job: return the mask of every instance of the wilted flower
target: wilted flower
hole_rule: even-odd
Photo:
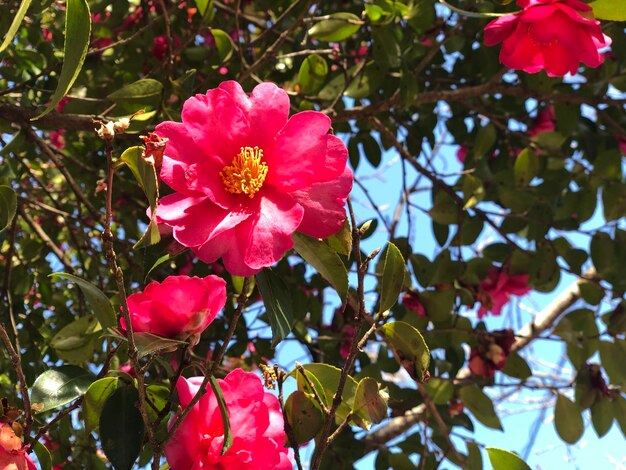
[[[478,339],[478,345],[473,347],[470,354],[469,368],[473,375],[480,375],[487,379],[493,377],[496,370],[502,370],[506,364],[506,360],[515,341],[513,330],[507,329],[505,330],[499,330],[488,333],[481,334]]]
[[[0,422],[0,468],[4,470],[36,470],[36,466],[27,453],[27,449],[23,446],[23,442],[16,434],[9,423]]]

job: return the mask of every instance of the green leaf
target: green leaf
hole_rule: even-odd
[[[89,372],[77,366],[71,365],[66,365],[58,367],[54,367],[42,373],[35,381],[31,389],[31,401],[33,408],[36,412],[43,412],[60,407],[82,396],[87,390],[91,383],[95,380],[95,376]]]
[[[623,435],[626,436],[626,400],[622,395],[618,395],[613,399],[612,403],[614,415],[621,429]]]
[[[384,254],[379,261],[380,265],[382,262],[382,269],[377,268],[377,272],[381,272],[382,276],[380,288],[380,303],[379,312],[381,313],[390,309],[397,301],[403,286],[405,273],[405,261],[399,249],[393,243],[389,242]]]
[[[115,470],[131,470],[142,448],[144,435],[144,424],[137,405],[139,398],[138,390],[132,385],[124,385],[115,390],[107,399],[102,408],[99,424],[99,430],[103,451]]]
[[[492,400],[478,387],[473,385],[460,388],[459,394],[460,398],[463,403],[482,424],[493,429],[503,430],[501,422],[495,411]]]
[[[365,377],[358,383],[355,396],[352,412],[353,414],[362,418],[367,422],[377,424],[387,417],[387,402],[381,395],[378,382],[370,377]],[[366,429],[370,428],[367,425]]]
[[[156,209],[158,202],[159,196],[157,175],[154,167],[145,161],[142,157],[144,148],[141,146],[135,146],[127,149],[121,155],[120,160],[127,165],[135,177],[147,198],[150,206],[151,214],[151,218],[149,226],[144,234],[141,238],[134,246],[134,248],[156,244],[160,241],[160,236],[156,222]]]
[[[151,78],[141,79],[129,84],[114,92],[108,95],[107,98],[117,103],[130,100],[151,103],[160,99],[163,90],[163,86],[161,82]]]
[[[466,464],[467,462],[467,470],[483,470],[483,465],[482,456],[480,451],[480,447],[474,442],[468,441],[466,445],[467,445],[468,454]]]
[[[483,157],[492,148],[496,141],[497,136],[495,127],[491,123],[479,129],[473,148],[473,154],[476,159]]]
[[[343,305],[346,303],[348,291],[348,274],[345,265],[339,256],[327,245],[321,241],[315,238],[307,236],[296,231],[292,236],[294,243],[294,248],[300,256],[318,271],[334,288],[337,292]]]
[[[97,319],[92,317],[82,317],[64,326],[50,341],[50,345],[56,352],[60,359],[71,363],[78,364],[87,361],[92,358],[98,344],[97,340],[101,333],[102,329]]]
[[[597,0],[590,3],[589,6],[592,7],[595,18],[603,20],[616,21],[626,21],[626,0]]]
[[[209,49],[211,53],[208,60],[204,61],[215,68],[227,61],[232,57],[234,47],[233,42],[229,34],[220,29],[210,28],[209,32],[212,34],[215,42],[215,49],[213,50]],[[204,49],[207,49],[205,46]]]
[[[134,332],[133,335],[139,358],[149,355],[164,351],[170,352],[175,350],[188,343],[185,341],[176,340],[159,336],[148,332]],[[122,341],[127,341],[126,334],[114,328],[108,335]]]
[[[22,0],[21,4],[16,13],[4,39],[0,47],[0,53],[6,49],[13,40],[26,13],[30,5],[32,0]]]
[[[563,395],[557,393],[557,398],[555,407],[554,418],[555,427],[562,440],[570,444],[576,443],[582,435],[584,430],[581,411],[578,405]]]
[[[334,250],[338,253],[344,255],[349,256],[352,250],[352,230],[348,218],[346,218],[339,232],[331,236],[323,241],[330,246]]]
[[[78,285],[92,309],[95,315],[103,329],[116,327],[117,321],[115,313],[108,298],[97,287],[85,280],[70,274],[64,273],[53,273],[49,277],[59,278],[73,282]]]
[[[64,59],[61,71],[58,80],[57,87],[46,109],[40,114],[30,120],[36,120],[47,114],[56,107],[56,106],[67,93],[80,73],[89,45],[91,29],[91,16],[87,0],[66,0],[66,6]]]
[[[285,410],[289,424],[291,425],[295,444],[299,445],[304,444],[316,436],[321,429],[324,421],[322,412],[310,396],[300,390],[295,390],[287,399],[285,405]]]
[[[610,383],[616,385],[621,386],[626,383],[626,361],[624,361],[624,353],[618,344],[606,341],[601,341],[599,344],[599,349],[602,366],[603,366],[609,378]]]
[[[515,183],[518,188],[523,188],[527,186],[539,172],[539,159],[536,153],[532,149],[527,147],[518,155],[515,161],[514,167]]]
[[[507,357],[505,366],[502,370],[502,372],[511,377],[519,378],[523,380],[531,376],[532,372],[525,359],[520,356],[517,352],[511,351]]]
[[[303,94],[313,94],[320,90],[323,85],[328,73],[328,65],[325,59],[321,55],[313,54],[305,58],[299,70],[297,81],[299,88],[299,92]]]
[[[482,180],[470,174],[465,174],[462,179],[462,189],[464,197],[463,200],[464,202],[463,211],[474,206],[485,198],[485,192]]]
[[[321,41],[332,42],[337,42],[348,38],[354,34],[360,29],[362,22],[359,17],[354,14],[346,12],[341,12],[328,15],[328,19],[325,19],[317,23],[308,30],[308,35]]]
[[[210,0],[195,0],[196,5],[201,16],[203,16],[204,15],[207,8],[209,6]]]
[[[286,286],[280,277],[273,272],[269,267],[256,274],[256,282],[260,292],[268,315],[272,333],[272,347],[274,347],[291,332],[293,321],[293,300]]]
[[[614,418],[612,401],[605,397],[600,397],[591,407],[591,417],[593,426],[599,438],[604,436],[611,428]]]
[[[37,441],[34,446],[33,449],[37,457],[39,465],[39,470],[52,470],[52,461],[51,457],[50,452],[44,445],[41,441]]]
[[[509,451],[502,449],[492,447],[488,447],[486,450],[494,470],[531,470],[528,464],[517,455]]]
[[[582,282],[578,285],[580,294],[582,298],[586,302],[591,305],[597,305],[601,302],[604,297],[605,293],[602,287],[598,283],[592,282]]]
[[[451,381],[443,379],[434,378],[422,385],[426,390],[435,404],[439,405],[443,405],[447,404],[454,394],[454,388]]]
[[[430,358],[430,352],[422,336],[418,330],[408,323],[399,321],[386,324],[378,329],[387,339],[393,348],[394,355],[398,361],[417,382],[423,382],[427,375]]]
[[[17,207],[17,195],[9,186],[1,185],[0,188],[0,232],[4,230],[12,221],[15,215]]]
[[[425,310],[427,317],[437,322],[441,322],[447,320],[452,313],[455,297],[456,299],[455,289],[442,289],[444,290],[428,291],[424,291],[420,292],[420,300]]]
[[[91,432],[98,427],[102,409],[107,399],[117,389],[118,385],[119,379],[114,377],[107,377],[94,381],[89,387],[84,396],[82,404],[83,417],[85,421],[85,428],[87,432]]]
[[[233,439],[226,402],[221,388],[216,378],[212,374],[209,379],[209,382],[216,398],[217,403],[220,410],[224,433],[224,440],[221,451],[221,455],[224,455],[233,444]]]

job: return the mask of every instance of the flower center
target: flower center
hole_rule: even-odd
[[[263,150],[256,147],[241,147],[240,152],[233,160],[231,165],[224,167],[220,174],[226,190],[234,194],[245,194],[252,198],[262,187],[267,174],[268,168],[266,164],[261,161],[263,154]]]

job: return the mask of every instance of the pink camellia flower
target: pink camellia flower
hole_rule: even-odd
[[[273,395],[264,391],[260,378],[252,372],[246,372],[241,369],[235,369],[222,380],[218,380],[226,402],[233,439],[232,445],[225,454],[221,455],[224,438],[222,419],[215,397],[209,385],[207,392],[191,410],[167,444],[165,451],[167,461],[172,470],[205,469],[272,470],[292,470],[288,451],[284,446],[286,439],[283,418],[277,398]],[[177,390],[180,404],[184,409],[199,389],[204,377],[181,378],[177,381]]]
[[[181,276],[169,276],[161,283],[155,281],[148,284],[143,292],[130,295],[127,300],[133,329],[136,332],[147,332],[170,338],[185,338],[191,335],[202,333],[214,319],[219,311],[224,307],[226,300],[225,281],[217,276],[211,275],[204,278]],[[123,317],[120,322],[124,330],[126,326]]]
[[[537,112],[537,117],[533,121],[527,132],[529,136],[533,137],[543,133],[551,132],[555,132],[555,126],[556,116],[554,107],[555,106],[551,105]]]
[[[481,281],[479,291],[477,297],[481,304],[478,314],[479,319],[483,317],[489,312],[495,315],[500,315],[502,309],[509,301],[512,295],[522,296],[532,290],[528,283],[529,277],[527,274],[515,275],[510,275],[503,269],[491,268],[489,269],[486,279]]]
[[[594,69],[603,63],[604,57],[599,49],[611,45],[611,39],[602,32],[600,22],[594,19],[591,7],[579,0],[517,0],[517,4],[524,10],[516,13],[502,16],[491,22],[485,28],[485,45],[490,46],[503,42],[499,61],[508,67],[531,73],[545,70],[549,76],[562,76],[569,72],[575,74],[581,61]]]
[[[426,313],[425,309],[422,303],[420,302],[419,297],[415,292],[408,291],[403,294],[401,301],[402,305],[403,305],[409,310],[417,313],[419,317],[425,317]]]
[[[6,423],[0,422],[0,468],[4,470],[36,470],[37,468],[34,463],[30,458],[22,441],[15,433],[10,424]]]
[[[160,200],[156,215],[157,222],[173,227],[174,238],[183,245],[191,248],[202,261],[211,263],[222,257],[226,269],[234,275],[249,276],[278,261],[293,245],[292,235],[296,230],[312,237],[325,238],[337,232],[345,219],[344,203],[352,186],[352,172],[346,166],[348,154],[345,144],[337,137],[328,133],[332,121],[325,115],[315,111],[304,111],[289,117],[290,102],[286,92],[270,82],[257,85],[249,97],[236,81],[225,81],[217,88],[186,100],[182,112],[182,123],[164,122],[156,127],[156,134],[168,139],[160,175],[161,179],[177,192]]]
[[[459,147],[456,152],[455,155],[457,159],[460,163],[464,163],[467,156],[469,152],[469,150],[467,146],[463,144],[463,145],[459,146]]]
[[[622,154],[622,155],[626,155],[626,136],[618,136],[617,138],[619,149]]]

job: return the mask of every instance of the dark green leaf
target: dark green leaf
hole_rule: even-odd
[[[418,330],[408,323],[398,321],[383,325],[379,330],[388,340],[393,348],[394,354],[399,363],[404,367],[414,380],[422,383],[425,379],[427,374],[430,361],[430,352],[422,336]]]
[[[424,307],[427,316],[434,321],[441,322],[449,318],[452,313],[455,297],[456,297],[454,289],[442,289],[444,290],[428,291],[424,291],[420,293],[420,300]]]
[[[348,218],[346,218],[339,232],[335,234],[324,240],[330,247],[338,253],[344,255],[349,256],[352,250],[352,230]]]
[[[322,41],[333,42],[341,41],[348,38],[354,34],[360,29],[362,22],[359,17],[351,13],[343,12],[328,15],[328,19],[322,20],[311,27],[308,31],[309,36]]]
[[[224,433],[224,440],[221,451],[221,455],[224,455],[232,445],[233,441],[232,431],[231,431],[228,411],[224,396],[218,381],[212,374],[209,379],[209,382],[216,398],[220,411]]]
[[[389,242],[386,250],[378,263],[382,263],[382,269],[376,268],[382,275],[380,290],[380,303],[379,314],[389,309],[397,302],[399,294],[402,290],[405,276],[405,261],[400,251],[393,243]]]
[[[482,457],[479,446],[475,442],[468,441],[467,444],[468,453],[467,460],[467,470],[483,470],[483,464]]]
[[[70,89],[80,72],[86,56],[89,47],[91,28],[91,16],[87,0],[66,0],[65,9],[66,13],[65,28],[64,59],[61,71],[58,80],[57,87],[53,95],[49,104],[43,112],[30,120],[36,120],[52,111]]]
[[[13,40],[26,13],[30,5],[32,0],[22,0],[19,8],[15,14],[13,18],[12,22],[0,47],[0,53],[6,49]]]
[[[39,470],[52,470],[52,461],[51,457],[50,452],[41,441],[37,441],[34,446],[33,449],[37,457],[39,465]]]
[[[62,328],[50,341],[50,345],[56,352],[60,359],[70,363],[79,364],[88,360],[92,357],[98,344],[97,340],[102,330],[97,319],[92,317],[81,317]]]
[[[322,412],[316,405],[311,397],[302,391],[296,389],[287,399],[285,405],[285,409],[290,426],[291,425],[294,439],[298,445],[304,444],[316,436],[321,429],[324,421]]]
[[[95,380],[95,376],[89,372],[79,367],[71,365],[66,365],[58,367],[54,367],[42,373],[35,381],[31,389],[31,401],[33,408],[36,412],[44,412],[64,405],[83,395],[87,390],[91,383]]]
[[[108,298],[96,287],[83,279],[67,273],[52,273],[50,277],[68,280],[78,285],[92,309],[103,329],[115,327],[117,322],[115,313]]]
[[[387,415],[387,404],[385,399],[381,395],[377,381],[370,377],[364,377],[358,384],[356,391],[352,413],[361,418],[367,423],[379,424]],[[367,425],[366,429],[370,428]]]
[[[626,400],[622,395],[618,395],[613,399],[612,403],[614,415],[621,429],[623,435],[626,436]]]
[[[294,243],[294,248],[302,258],[314,267],[335,289],[344,305],[346,301],[348,292],[348,275],[344,264],[340,257],[327,245],[321,241],[315,238],[307,236],[296,231],[292,236]]]
[[[464,404],[481,423],[488,427],[499,430],[503,429],[499,418],[495,411],[492,400],[478,387],[473,385],[460,388],[459,395],[461,400]]]
[[[451,381],[444,379],[433,378],[423,385],[423,386],[427,391],[434,403],[438,405],[446,405],[453,396],[454,392],[454,388]]]
[[[300,68],[297,81],[299,88],[299,92],[303,94],[312,94],[318,92],[323,85],[328,73],[328,65],[325,59],[319,55],[313,54],[305,58]]]
[[[539,172],[539,159],[536,153],[531,148],[527,147],[517,156],[514,165],[515,183],[518,188],[523,188],[527,186]]]
[[[554,414],[554,421],[557,432],[562,440],[572,445],[579,440],[583,433],[584,428],[580,409],[578,405],[563,395],[557,393],[557,397]]]
[[[106,377],[95,381],[90,385],[85,394],[82,402],[83,416],[85,423],[85,428],[89,433],[98,427],[103,406],[108,398],[117,388],[119,379],[114,377]]]
[[[293,320],[293,301],[287,288],[281,278],[270,269],[268,267],[256,275],[256,282],[260,291],[269,319],[272,332],[272,347],[274,347],[289,334],[292,328]]]
[[[488,447],[486,450],[494,470],[531,470],[528,464],[517,455],[509,451],[503,449]]]
[[[526,361],[515,351],[511,351],[507,357],[505,366],[502,372],[509,376],[521,379],[525,379],[531,376],[532,372]]]
[[[607,397],[600,397],[591,407],[591,417],[593,426],[599,438],[604,436],[611,428],[614,418],[612,402]]]
[[[478,159],[486,155],[488,151],[492,148],[496,141],[496,136],[497,138],[495,127],[491,123],[479,129],[476,139],[474,143],[473,152],[474,157]]]
[[[0,188],[0,232],[2,232],[12,221],[15,215],[17,207],[17,194],[8,186],[2,185]]]
[[[100,435],[103,450],[115,470],[131,470],[142,448],[144,435],[144,424],[137,405],[139,398],[137,389],[132,385],[124,385],[115,390],[107,399],[102,409],[99,423]]]
[[[145,79],[141,79],[129,84],[114,92],[108,95],[107,98],[116,102],[121,102],[129,100],[147,102],[152,102],[159,99],[163,90],[163,86],[160,81],[150,78]]]

